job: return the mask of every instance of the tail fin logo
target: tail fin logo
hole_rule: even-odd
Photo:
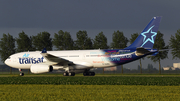
[[[145,38],[143,40],[143,44],[140,46],[143,47],[148,41],[154,44],[154,36],[158,35],[157,34],[157,32],[153,32],[152,29],[154,26],[153,24],[153,26],[149,28],[146,32],[141,33],[141,35]]]

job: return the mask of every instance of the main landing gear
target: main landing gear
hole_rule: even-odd
[[[95,76],[95,72],[84,72],[83,75],[86,76]]]
[[[75,76],[75,73],[73,72],[65,72],[64,71],[63,76]]]
[[[24,72],[23,74],[22,69],[19,69],[20,75],[20,76],[24,76]]]

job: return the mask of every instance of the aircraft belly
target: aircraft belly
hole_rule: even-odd
[[[32,64],[17,64],[19,65],[14,65],[14,68],[23,69],[30,69],[31,65]]]

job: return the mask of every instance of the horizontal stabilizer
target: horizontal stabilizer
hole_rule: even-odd
[[[157,52],[153,54],[150,56],[155,56],[159,53]]]
[[[168,51],[171,49],[162,49],[160,50],[159,50],[151,55],[152,56],[156,56],[159,52]]]

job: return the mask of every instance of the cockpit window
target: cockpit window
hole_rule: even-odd
[[[11,57],[8,57],[9,60]]]

